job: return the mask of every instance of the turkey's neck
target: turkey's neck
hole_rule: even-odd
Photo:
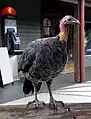
[[[60,26],[60,30],[59,37],[60,35],[60,40],[64,40],[67,41],[68,39],[68,26],[64,25],[65,24],[61,24]]]

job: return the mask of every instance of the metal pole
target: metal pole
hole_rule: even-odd
[[[84,8],[85,4],[85,0],[81,0],[81,5],[80,3],[81,7],[81,11],[80,18],[81,16],[80,23],[81,21],[80,30],[80,82],[83,82],[85,79],[85,73],[84,60],[84,13],[85,9],[84,11],[85,6]]]

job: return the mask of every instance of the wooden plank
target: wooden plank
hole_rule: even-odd
[[[76,4],[78,4],[78,0],[57,0],[59,1],[71,3]]]
[[[57,0],[61,2],[61,1],[64,2],[76,4],[80,3],[77,1],[79,0]],[[86,8],[87,7],[91,7],[91,0],[87,0],[85,3]]]
[[[39,110],[35,109],[31,106],[30,108],[26,108],[26,106],[25,105],[9,106],[0,106],[0,119],[91,119],[91,103],[86,104],[82,103],[84,104],[79,103],[81,104],[76,103],[78,104],[70,104],[66,105],[69,106],[70,110],[70,112],[66,111],[64,108],[60,107],[58,111],[55,111],[48,108],[48,106],[41,107]]]

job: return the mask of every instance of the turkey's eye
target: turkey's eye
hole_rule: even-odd
[[[69,18],[68,21],[71,21],[73,19]]]
[[[65,23],[67,20],[64,20]]]

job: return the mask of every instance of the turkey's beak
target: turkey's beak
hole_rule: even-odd
[[[73,23],[71,24],[75,24],[80,25],[80,21],[77,19],[73,17],[71,22]]]
[[[76,24],[80,25],[80,21],[78,20],[77,19]]]

